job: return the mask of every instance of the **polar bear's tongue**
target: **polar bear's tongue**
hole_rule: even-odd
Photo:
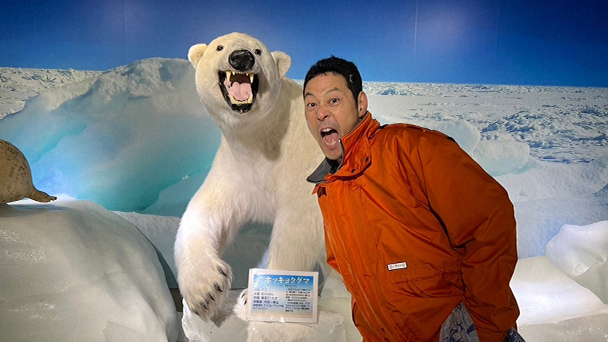
[[[245,101],[252,95],[252,91],[251,84],[249,83],[241,83],[235,82],[230,86],[229,93],[229,94],[239,101]]]

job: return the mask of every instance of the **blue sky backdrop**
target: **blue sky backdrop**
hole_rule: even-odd
[[[365,81],[547,85],[608,87],[608,0],[556,1],[552,0],[433,0],[368,1],[287,0],[251,1],[185,0],[2,0],[0,14],[0,67],[13,67],[90,70],[105,70],[150,57],[186,58],[189,47],[197,43],[207,43],[219,36],[236,31],[248,33],[261,40],[272,50],[283,50],[293,58],[288,77],[301,80],[310,66],[319,59],[334,55],[354,61],[359,67]]]

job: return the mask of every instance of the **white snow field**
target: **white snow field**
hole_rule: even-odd
[[[44,205],[23,201],[0,206],[0,316],[0,341],[185,341],[184,334],[200,341],[317,340],[318,336],[333,336],[335,341],[360,339],[350,320],[349,299],[341,284],[328,280],[320,299],[322,321],[316,326],[245,322],[238,305],[220,328],[184,312],[183,331],[167,289],[176,287],[172,247],[179,220],[188,202],[203,181],[219,144],[220,133],[201,105],[194,87],[194,70],[187,60],[152,58],[104,72],[0,68],[0,137],[20,147],[30,162],[36,187],[61,199]],[[363,85],[370,98],[370,110],[382,123],[407,122],[439,130],[450,135],[507,189],[516,211],[520,260],[512,284],[522,312],[517,325],[527,341],[608,341],[608,264],[608,88],[585,88],[481,85],[372,83]],[[269,240],[270,226],[246,225],[225,255],[235,272],[233,297],[245,287],[248,268],[264,266],[264,253]]]

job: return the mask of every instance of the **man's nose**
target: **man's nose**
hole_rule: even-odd
[[[330,111],[323,105],[319,105],[317,112],[317,119],[320,121],[322,121],[326,119],[330,116]]]

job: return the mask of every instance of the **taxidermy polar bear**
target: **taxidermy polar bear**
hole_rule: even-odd
[[[324,157],[307,129],[301,87],[285,76],[291,64],[291,58],[283,52],[270,52],[262,42],[246,34],[232,33],[216,39],[209,44],[198,44],[189,49],[189,59],[196,70],[196,88],[205,107],[223,133],[220,146],[205,182],[191,200],[182,218],[176,239],[175,248],[179,287],[189,309],[206,320],[218,312],[231,285],[231,267],[220,258],[222,251],[229,245],[241,226],[248,221],[273,224],[268,254],[268,269],[312,270],[324,255],[324,243],[322,219],[316,198],[312,194],[313,186],[305,181]]]

